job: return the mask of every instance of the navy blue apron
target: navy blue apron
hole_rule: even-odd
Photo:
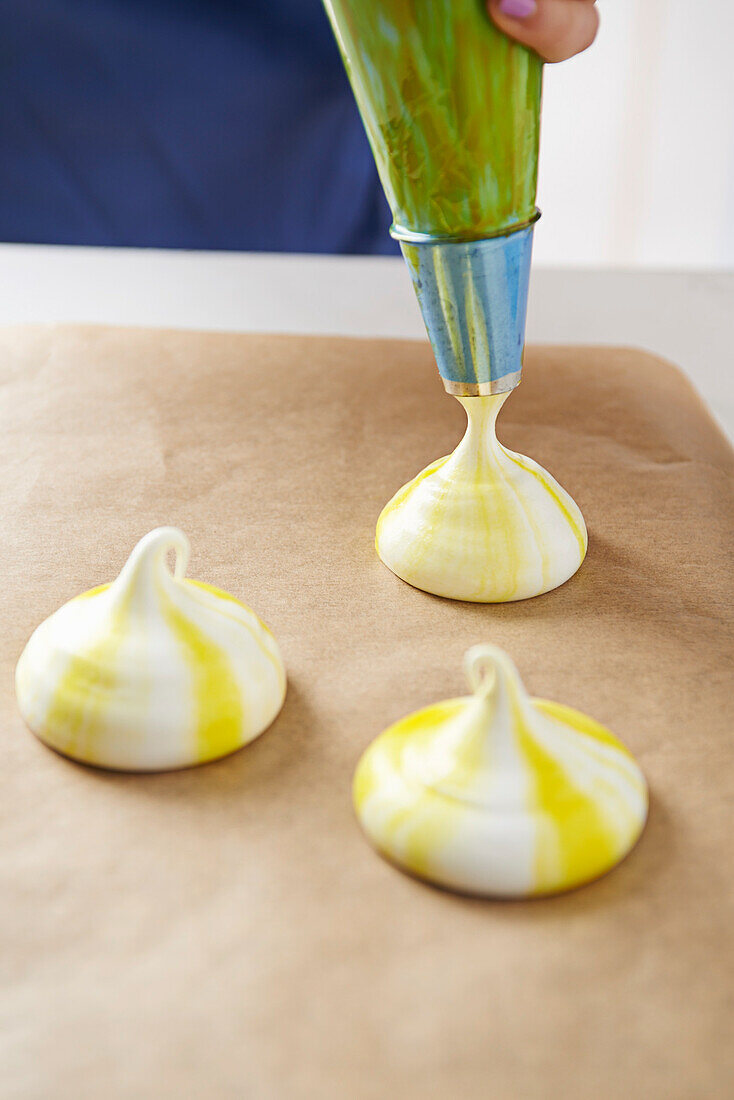
[[[346,253],[391,253],[397,250],[388,233],[390,217],[331,31],[319,0],[0,0],[0,241],[206,249],[273,250]]]

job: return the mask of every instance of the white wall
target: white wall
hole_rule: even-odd
[[[734,2],[722,0],[598,0],[603,25],[593,48],[567,63],[546,67],[538,202],[544,214],[537,228],[534,258],[538,264],[686,268],[734,268]]]

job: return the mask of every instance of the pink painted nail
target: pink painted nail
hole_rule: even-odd
[[[501,0],[499,6],[499,10],[504,14],[512,18],[520,20],[528,18],[536,12],[537,8],[536,0]]]

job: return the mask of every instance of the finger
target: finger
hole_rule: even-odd
[[[593,42],[597,32],[599,21],[598,12],[593,0],[489,0],[488,6],[491,17],[497,26],[508,35],[534,50],[547,61],[554,62],[565,60],[586,49]]]

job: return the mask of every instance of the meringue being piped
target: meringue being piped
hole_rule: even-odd
[[[476,646],[466,654],[465,667],[473,694],[432,705],[397,722],[374,741],[360,759],[353,782],[356,813],[369,840],[388,859],[417,876],[455,890],[496,897],[522,897],[557,893],[593,880],[615,866],[636,843],[647,817],[648,799],[646,781],[633,757],[609,731],[583,714],[557,703],[529,698],[510,658],[495,646]]]
[[[216,588],[184,577],[189,555],[188,538],[177,528],[159,528],[146,535],[137,545],[116,581],[72,599],[35,629],[16,668],[16,692],[20,711],[28,726],[42,741],[64,754],[85,763],[121,770],[154,771],[200,764],[231,753],[261,734],[279,713],[285,697],[286,675],[277,645],[269,630],[248,607]],[[166,560],[169,551],[175,551],[175,573],[171,573]]]
[[[587,531],[580,510],[566,491],[537,463],[502,446],[496,438],[495,421],[508,393],[483,397],[457,398],[466,411],[469,426],[453,454],[434,463],[406,485],[388,502],[377,523],[376,546],[380,558],[398,577],[427,592],[459,600],[493,603],[524,599],[544,593],[567,581],[581,565],[587,550]]]

